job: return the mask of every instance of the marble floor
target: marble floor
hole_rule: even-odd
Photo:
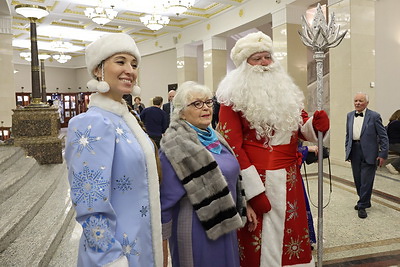
[[[323,223],[323,266],[336,267],[356,266],[360,267],[369,266],[373,267],[400,266],[400,175],[393,175],[384,167],[378,169],[376,175],[372,200],[372,207],[367,209],[368,217],[360,220],[354,207],[357,201],[357,196],[353,183],[350,165],[331,165],[331,185],[330,187],[328,160],[324,160],[324,196]],[[318,209],[312,205],[317,205],[318,195],[317,189],[318,185],[317,164],[306,165],[307,180],[303,174],[306,187],[308,185],[315,228],[318,224]],[[65,246],[57,252],[59,259],[61,252],[64,264],[66,258],[73,262],[76,257],[76,249],[69,250],[64,247],[73,247],[78,241],[81,230],[80,225],[72,225],[69,234],[70,239],[64,240]],[[61,262],[54,261],[49,266],[63,266]],[[318,259],[318,248],[314,248],[314,259]]]
[[[353,181],[350,165],[331,165],[331,187],[328,175],[329,171],[328,160],[324,160],[324,183],[323,198],[325,207],[322,214],[323,227],[323,266],[400,266],[400,174],[393,175],[384,167],[378,169],[376,174],[372,199],[372,207],[367,209],[368,217],[364,219],[360,219],[354,207],[358,199]],[[303,176],[305,183],[309,185],[309,195],[312,202],[316,205],[318,201],[318,175],[317,164],[306,165],[307,179]],[[312,205],[312,211],[314,218],[314,224],[317,229],[318,209]],[[317,249],[313,251],[317,260]]]

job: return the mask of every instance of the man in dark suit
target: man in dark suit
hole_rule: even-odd
[[[174,97],[176,93],[176,91],[174,90],[170,90],[168,93],[168,103],[166,103],[162,106],[162,110],[164,110],[167,114],[168,122],[168,126],[170,121],[170,116],[173,110],[173,106],[172,102]]]
[[[381,114],[366,108],[369,102],[368,95],[364,93],[357,93],[354,98],[355,111],[349,112],[347,115],[345,148],[346,148],[346,161],[350,161],[352,169],[354,181],[359,199],[355,208],[358,212],[359,218],[367,218],[367,213],[365,209],[371,207],[371,195],[377,166],[381,167],[388,155],[388,138],[386,130],[382,123]]]

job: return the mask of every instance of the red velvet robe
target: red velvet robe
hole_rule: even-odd
[[[219,116],[219,130],[233,149],[239,162],[242,171],[243,183],[247,200],[263,192],[267,195],[272,207],[271,211],[257,218],[258,222],[257,229],[249,233],[247,225],[238,232],[241,261],[241,267],[297,266],[314,266],[309,236],[306,210],[302,180],[299,167],[299,156],[297,150],[299,135],[304,140],[316,141],[316,137],[306,111],[302,114],[304,125],[301,130],[291,133],[286,133],[280,136],[276,132],[273,138],[277,137],[272,144],[272,149],[264,145],[264,139],[257,141],[255,129],[250,129],[250,123],[244,118],[242,113],[233,111],[231,107],[221,105]]]

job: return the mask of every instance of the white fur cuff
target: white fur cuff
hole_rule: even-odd
[[[265,192],[265,187],[254,165],[252,165],[246,169],[242,170],[241,169],[242,180],[242,184],[245,191],[246,199],[247,200],[249,200],[254,197],[260,194],[261,193]]]
[[[306,122],[301,128],[301,132],[307,141],[311,142],[312,143],[318,143],[318,138],[316,133],[312,124],[313,118],[314,117],[310,117]],[[322,141],[326,141],[328,136],[329,136],[329,131],[327,131],[324,136]]]

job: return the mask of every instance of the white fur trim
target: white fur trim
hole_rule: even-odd
[[[121,257],[114,261],[103,266],[104,267],[129,267],[129,264],[127,258],[124,256]]]
[[[242,38],[238,40],[234,46],[231,51],[231,57],[236,67],[240,66],[243,61],[247,60],[248,57],[255,53],[268,51],[272,54],[273,47],[271,38],[267,35],[259,31],[260,32],[251,33]]]
[[[87,86],[90,92],[96,92],[97,90],[97,86],[99,82],[97,81],[98,80],[92,79],[87,82]]]
[[[86,66],[89,73],[94,78],[93,70],[104,60],[118,53],[127,53],[133,55],[137,61],[138,66],[141,58],[139,51],[133,38],[127,34],[123,33],[113,33],[111,34],[106,34],[102,36],[98,39],[87,46],[85,53]]]
[[[268,240],[268,244],[263,244],[261,248],[261,260],[260,267],[273,266],[282,266],[282,245],[284,234],[286,207],[286,176],[287,174],[285,169],[280,169],[278,170],[274,170],[266,171],[266,175],[267,177],[265,186],[266,188],[266,194],[270,202],[272,209],[263,216],[263,223],[262,240]]]
[[[109,91],[110,89],[110,87],[108,83],[104,81],[100,81],[97,86],[97,90],[102,93],[105,93]]]
[[[132,95],[133,95],[137,96],[141,94],[141,88],[139,86],[135,85],[134,84],[132,91]]]
[[[247,200],[249,200],[254,197],[265,191],[265,188],[256,169],[254,165],[252,165],[246,169],[242,170],[241,169],[242,180],[242,184],[245,191],[246,199]]]
[[[318,143],[318,138],[316,133],[312,124],[313,118],[314,117],[310,117],[306,122],[301,128],[301,132],[307,141],[314,143]],[[327,139],[329,135],[329,132],[330,131],[326,132],[323,138],[323,142],[325,142]]]
[[[89,107],[96,106],[119,115],[122,117],[137,139],[143,150],[145,155],[148,175],[148,180],[150,200],[152,239],[156,267],[163,267],[163,262],[162,238],[161,229],[161,211],[160,202],[159,183],[154,148],[149,138],[140,126],[134,116],[130,113],[124,100],[120,102],[115,101],[98,93],[96,93],[91,95]]]

